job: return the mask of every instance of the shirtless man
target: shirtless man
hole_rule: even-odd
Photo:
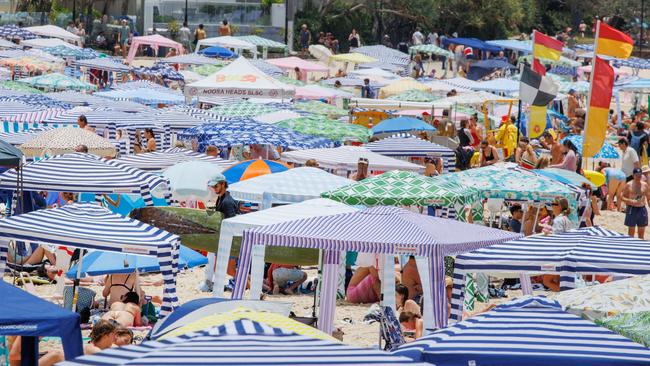
[[[408,288],[409,299],[418,302],[423,292],[422,287],[421,281],[414,256],[410,256],[409,259],[405,265],[402,270],[402,284]]]
[[[644,239],[645,229],[648,223],[648,213],[645,206],[650,200],[650,191],[646,182],[642,182],[642,168],[634,168],[632,181],[628,182],[622,192],[622,199],[626,206],[626,214],[624,223],[628,228],[628,235],[634,237],[636,228],[638,227],[638,236],[640,239]]]
[[[137,326],[141,325],[141,310],[139,304],[139,295],[135,292],[132,291],[125,294],[122,298],[120,302],[114,302],[110,307],[110,311],[106,313],[102,316],[102,319],[107,320],[113,320],[125,327]]]
[[[564,158],[564,155],[562,150],[562,146],[555,140],[551,134],[548,131],[543,134],[543,140],[541,141],[543,145],[546,149],[550,150],[551,155],[551,159],[550,164],[553,165],[557,164],[561,164]]]

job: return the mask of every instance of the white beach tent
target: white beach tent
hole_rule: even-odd
[[[221,36],[219,37],[206,38],[198,41],[196,47],[197,52],[203,47],[218,46],[235,50],[239,55],[243,49],[252,53],[256,59],[257,57],[257,46],[254,44],[244,40],[231,36]]]
[[[295,94],[295,88],[285,84],[269,76],[257,68],[249,61],[242,57],[240,57],[217,72],[199,81],[190,84],[185,87],[185,92],[186,98],[199,97],[232,97],[241,99],[254,98],[289,99]]]
[[[68,42],[72,42],[78,45],[82,44],[81,43],[81,37],[66,30],[60,27],[53,25],[46,25],[36,26],[24,28],[27,30],[37,35],[44,37],[48,37],[61,39]]]

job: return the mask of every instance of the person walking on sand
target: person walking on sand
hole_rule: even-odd
[[[624,225],[628,227],[628,235],[634,237],[636,228],[638,228],[638,237],[644,240],[645,229],[648,223],[648,215],[646,205],[650,200],[650,191],[647,184],[642,181],[642,168],[634,168],[632,181],[628,182],[623,190],[622,199],[626,206],[626,213]]]

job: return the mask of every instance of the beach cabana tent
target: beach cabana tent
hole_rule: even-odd
[[[55,156],[26,164],[21,168],[22,172],[23,190],[28,191],[57,191],[102,194],[127,193],[141,194],[147,205],[153,205],[151,190],[159,186],[163,187],[167,184],[165,179],[153,174],[131,167],[119,162],[104,159],[91,154],[75,153]],[[16,171],[12,169],[0,174],[0,189],[15,190],[17,180]]]
[[[460,319],[464,294],[465,278],[468,273],[483,272],[513,273],[530,275],[545,274],[560,275],[560,289],[565,290],[575,288],[576,274],[594,274],[635,275],[650,274],[650,242],[630,237],[598,227],[589,227],[560,234],[531,236],[461,255],[456,258],[454,274],[454,285],[452,297],[452,319]],[[530,287],[523,284],[524,293],[530,293]]]
[[[411,55],[419,53],[422,53],[431,55],[442,56],[450,58],[454,57],[453,53],[446,49],[437,46],[432,44],[422,44],[420,45],[416,45],[409,47],[409,52]]]
[[[244,50],[248,51],[252,53],[256,59],[257,57],[257,47],[255,44],[251,43],[239,38],[231,36],[222,36],[218,37],[206,38],[198,41],[196,45],[196,49],[197,53],[202,47],[218,46],[235,50],[239,55]]]
[[[73,361],[62,364],[62,366],[78,366],[89,365],[100,366],[136,364],[176,365],[185,364],[191,359],[205,366],[220,365],[305,365],[324,366],[333,364],[346,366],[355,365],[369,365],[404,364],[426,366],[422,363],[414,363],[410,358],[394,356],[382,351],[345,345],[337,342],[300,335],[294,331],[243,318],[237,320],[180,336],[145,342],[139,345],[132,345],[116,348],[110,348],[94,355],[80,357]]]
[[[324,266],[319,323],[319,328],[329,334],[332,330],[337,284],[336,279],[342,251],[356,251],[384,255],[384,268],[392,268],[395,255],[407,254],[419,257],[418,266],[421,278],[428,278],[430,286],[423,281],[425,307],[423,313],[426,328],[445,326],[447,321],[447,304],[445,292],[444,256],[454,255],[521,237],[517,234],[452,220],[422,215],[396,207],[379,206],[356,212],[297,220],[249,229],[244,231],[233,295],[233,299],[241,299],[244,295],[251,259],[262,261],[265,246],[321,249]],[[394,271],[383,271],[383,285],[384,303],[394,305]],[[262,277],[251,277],[251,283],[262,281]]]
[[[374,58],[360,53],[352,52],[353,53],[337,54],[330,56],[330,61],[336,61],[353,64],[359,64],[373,62],[379,61]]]
[[[296,99],[310,99],[312,100],[317,99],[319,100],[326,99],[330,101],[339,98],[350,98],[354,96],[354,94],[340,89],[321,86],[316,84],[307,84],[309,85],[298,86],[295,90],[295,95]]]
[[[377,59],[378,63],[385,64],[401,66],[402,67],[407,65],[411,62],[409,55],[399,51],[399,50],[387,47],[383,45],[372,45],[370,46],[364,46],[354,49],[354,53],[358,53]]]
[[[24,29],[34,34],[44,37],[56,38],[79,45],[81,44],[81,37],[55,25],[47,24],[46,25],[27,27]]]
[[[50,90],[75,90],[79,91],[94,90],[98,87],[94,85],[66,75],[57,73],[48,74],[15,80],[18,82],[26,84],[36,88],[40,88]]]
[[[63,345],[64,355],[67,360],[83,355],[82,340],[78,314],[33,295],[0,279],[0,294],[2,294],[2,312],[0,312],[0,335],[21,336],[21,357],[22,365],[31,365],[38,364],[38,349],[39,337],[49,336],[54,337],[60,337]],[[0,257],[6,254],[0,249]],[[0,265],[4,267],[4,261]]]
[[[189,53],[191,54],[186,54],[163,58],[156,61],[159,63],[177,64],[188,65],[213,65],[217,63],[215,59],[198,54],[194,53]]]
[[[185,86],[185,93],[186,97],[217,97],[222,96],[237,97],[241,99],[256,98],[289,99],[294,95],[294,88],[288,86],[267,75],[253,65],[243,57],[240,57],[214,74],[209,76],[204,79]]]
[[[183,45],[179,43],[158,34],[153,34],[153,35],[134,37],[130,46],[129,54],[125,60],[129,63],[133,60],[138,50],[139,46],[147,45],[157,50],[160,47],[166,47],[176,49],[178,54],[182,54],[184,51]]]
[[[236,58],[237,54],[230,50],[226,48],[218,46],[211,46],[201,49],[203,50],[198,51],[198,54],[210,57],[215,57],[227,59],[230,58]]]
[[[294,203],[320,197],[321,193],[344,186],[348,185],[354,182],[346,178],[334,175],[320,169],[311,167],[300,167],[273,174],[269,174],[260,176],[235,183],[229,186],[229,191],[235,199],[242,201],[257,203],[261,204],[261,208],[269,208],[276,203]]]
[[[282,205],[223,220],[221,224],[218,251],[216,255],[217,271],[214,272],[215,253],[208,253],[208,258],[211,264],[206,267],[206,279],[214,280],[213,295],[217,297],[223,297],[226,280],[226,270],[233,245],[233,238],[242,236],[244,231],[249,228],[275,224],[292,220],[354,212],[358,210],[357,208],[327,199],[316,198],[289,205]],[[253,279],[263,275],[264,263],[252,262],[251,268]],[[251,299],[258,298],[262,290],[262,284],[257,282],[251,282]]]
[[[553,365],[558,366],[591,365],[595,366],[644,365],[650,363],[650,350],[626,338],[586,320],[565,312],[560,304],[555,301],[542,297],[524,297],[500,305],[486,313],[478,315],[410,343],[401,346],[393,354],[405,356],[431,364],[455,366],[476,365],[489,365],[512,366],[518,365],[539,366]]]
[[[352,205],[375,206],[381,205],[386,206],[436,206],[455,209],[455,212],[462,212],[464,207],[473,205],[481,199],[478,191],[452,183],[438,184],[430,178],[413,172],[399,171],[391,171],[380,175],[367,178],[359,182],[354,182],[348,185],[323,193],[322,197]]]
[[[395,159],[375,153],[362,147],[348,146],[343,146],[333,149],[329,148],[323,149],[312,149],[286,152],[282,154],[282,160],[298,164],[304,165],[308,159],[315,159],[321,168],[347,171],[349,172],[356,171],[359,158],[367,158],[370,171],[400,170],[417,171],[424,171],[423,167],[419,165]]]
[[[92,249],[157,256],[163,278],[163,304],[159,313],[163,316],[171,312],[178,302],[175,290],[178,252],[180,241],[177,236],[139,221],[115,214],[97,204],[83,203],[74,203],[59,208],[34,211],[0,220],[0,238],[6,239],[0,242],[0,273],[4,272],[7,251],[6,240],[20,240],[43,245],[63,246],[87,249]],[[36,312],[33,316],[43,312]]]
[[[458,45],[462,45],[467,47],[471,47],[472,49],[493,52],[499,52],[503,48],[489,44],[481,40],[474,38],[444,38],[442,42],[442,46],[446,47],[451,44]]]
[[[50,48],[60,46],[78,49],[80,48],[68,42],[58,38],[35,38],[33,39],[23,40],[20,44],[25,47],[30,47],[35,49],[39,49]]]
[[[289,119],[276,123],[275,126],[286,128],[309,135],[320,136],[336,141],[346,141],[367,142],[372,134],[365,126],[329,119],[323,116],[311,116],[309,117],[302,117]]]
[[[149,89],[145,88],[140,88],[136,89],[103,91],[94,93],[95,97],[96,96],[117,100],[126,100],[151,105],[155,105],[159,104],[170,105],[185,104],[185,99],[183,95],[172,90]]]
[[[479,82],[479,84],[472,89],[483,91],[503,93],[507,94],[518,93],[519,91],[520,83],[519,81],[505,78],[499,78],[490,80]]]
[[[0,26],[0,38],[12,40],[16,39],[23,40],[33,39],[38,37],[37,35],[25,29],[12,24]]]
[[[85,145],[88,149],[89,153],[104,157],[114,157],[116,153],[115,145],[110,141],[100,136],[95,133],[84,129],[71,127],[62,127],[41,132],[37,134],[31,139],[24,143],[20,148],[25,155],[30,157],[47,155],[51,156],[74,152],[76,147],[80,145]]]
[[[420,119],[409,117],[397,117],[395,118],[387,119],[374,126],[371,130],[374,135],[383,134],[389,134],[401,132],[420,131],[435,132],[436,128]]]
[[[222,169],[226,169],[235,163],[229,160],[225,160],[189,150],[180,148],[170,148],[165,150],[125,156],[119,158],[117,161],[126,165],[136,168],[144,170],[160,171],[179,163],[189,161],[195,161],[195,160],[207,162],[216,165]]]
[[[395,73],[379,68],[374,67],[372,68],[367,68],[355,70],[350,71],[348,74],[354,75],[358,75],[359,77],[378,78],[389,79],[393,79],[399,77]]]
[[[305,72],[320,72],[329,73],[329,68],[324,65],[315,62],[309,61],[293,56],[290,57],[276,58],[265,61],[270,64],[274,65],[283,69],[293,71],[295,67],[298,67],[301,71]]]
[[[8,142],[7,142],[0,138],[0,167],[16,167],[20,165],[23,156],[22,152]]]
[[[467,74],[467,78],[471,80],[478,80],[489,75],[494,72],[498,70],[508,70],[515,69],[515,66],[511,64],[504,59],[487,59],[472,63]]]
[[[279,42],[266,38],[261,37],[256,35],[247,35],[245,36],[236,36],[236,38],[240,39],[255,45],[262,50],[262,58],[266,59],[269,50],[279,50],[285,53],[285,56],[288,52],[288,47],[286,44]]]
[[[115,59],[110,57],[102,57],[74,61],[77,66],[101,70],[112,72],[127,72],[131,70],[130,66],[125,64],[120,60]]]
[[[427,157],[425,156],[439,157],[443,159],[443,173],[452,172],[455,168],[456,157],[454,152],[447,147],[423,140],[411,135],[405,136],[400,136],[390,137],[363,145],[366,149],[379,154],[392,157]]]
[[[406,91],[399,94],[393,95],[385,99],[392,100],[413,102],[432,102],[439,98],[433,96],[432,92],[418,90],[416,89],[412,89]]]
[[[323,115],[334,118],[337,117],[346,116],[350,113],[348,110],[336,107],[336,106],[318,101],[308,101],[304,102],[298,102],[294,104],[295,110],[302,111],[314,114]]]

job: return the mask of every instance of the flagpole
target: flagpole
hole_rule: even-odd
[[[585,106],[585,123],[584,128],[582,132],[583,140],[583,152],[584,150],[584,144],[586,140],[586,132],[588,129],[588,116],[592,93],[593,87],[593,82],[595,73],[595,69],[597,53],[596,54],[598,42],[600,29],[600,25],[601,21],[598,19],[596,26],[596,32],[594,40],[593,55],[591,65],[590,83],[589,92],[586,105]]]
[[[517,137],[515,149],[515,153],[519,145],[519,143],[521,132],[521,125],[522,107],[522,103],[521,99],[519,99],[518,104],[518,108],[517,127]]]

